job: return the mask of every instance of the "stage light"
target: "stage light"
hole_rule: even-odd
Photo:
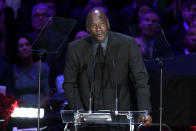
[[[11,117],[15,117],[28,118],[37,118],[38,116],[38,109],[36,108],[15,108],[13,114],[12,112]],[[40,118],[43,118],[44,116],[44,110],[42,107],[40,110]]]

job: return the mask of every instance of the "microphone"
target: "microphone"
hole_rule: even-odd
[[[161,66],[159,67],[163,67],[163,61],[162,61],[157,57],[153,60]]]
[[[92,99],[93,101],[92,95],[94,92],[94,82],[95,76],[95,72],[96,60],[95,62],[96,58],[95,60],[96,57],[94,57],[92,65],[93,65],[92,71],[91,74],[91,79],[90,88],[89,101],[89,114],[93,113],[92,112]]]
[[[115,59],[113,57],[112,61],[113,69],[115,74],[114,75],[114,82],[113,80],[114,84],[112,85],[115,85],[115,115],[118,115],[118,87],[117,80],[116,67],[117,63]]]

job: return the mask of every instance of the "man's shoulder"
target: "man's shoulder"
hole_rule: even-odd
[[[76,40],[73,41],[69,43],[69,47],[72,48],[80,48],[80,47],[85,45],[85,44],[90,42],[90,36],[86,36],[86,37]]]
[[[128,35],[117,32],[113,32],[111,31],[110,33],[113,38],[124,40],[132,40],[135,39],[131,36],[128,36]]]
[[[135,42],[134,37],[126,35],[121,33],[115,32],[110,32],[110,36],[113,37],[111,39],[113,40],[111,40],[113,44],[121,45],[121,47],[123,47],[127,48],[127,46],[130,46],[134,44]]]

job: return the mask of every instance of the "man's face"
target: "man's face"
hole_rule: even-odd
[[[140,26],[139,24],[142,34],[148,36],[152,36],[156,34],[158,30],[159,22],[160,21],[158,15],[155,14],[155,13],[149,12],[151,13],[146,13],[143,17],[140,22]]]
[[[34,13],[32,20],[32,26],[37,30],[41,30],[43,27],[47,22],[49,18],[49,11],[48,13],[47,9],[43,8],[37,8]]]
[[[190,52],[196,52],[196,27],[194,26],[195,27],[190,27],[190,28],[187,32],[185,38],[185,44],[187,48]]]
[[[190,7],[186,7],[183,9],[183,13],[182,13],[184,21],[188,23],[189,25],[193,19],[196,15],[196,4],[191,5]]]
[[[108,21],[106,17],[103,13],[97,12],[96,14],[96,11],[92,13],[88,16],[87,21],[87,25],[86,23],[87,29],[87,30],[92,36],[97,43],[102,43],[106,38],[108,34],[109,26],[109,25]]]
[[[149,6],[145,5],[143,5],[143,7],[142,5],[138,11],[138,20],[140,21],[142,18],[146,13],[147,12],[151,11],[151,8]]]

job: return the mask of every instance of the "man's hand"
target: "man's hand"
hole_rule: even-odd
[[[139,118],[139,120],[142,124],[144,126],[150,126],[152,122],[152,118],[149,114],[145,115],[147,114],[143,115],[142,114]]]

